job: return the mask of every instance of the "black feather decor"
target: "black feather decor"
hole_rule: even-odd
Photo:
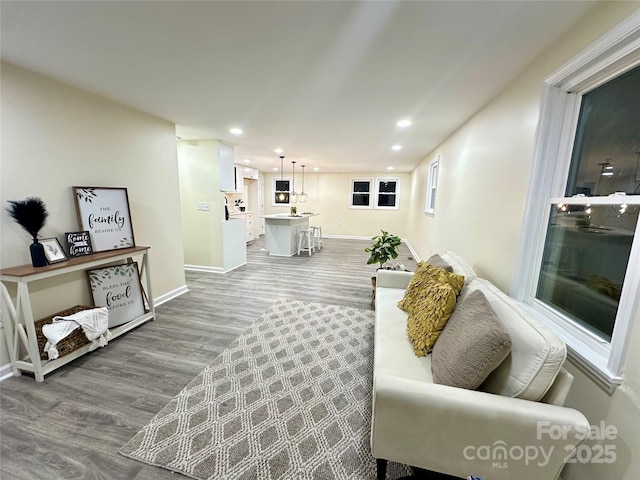
[[[40,198],[32,197],[22,201],[7,201],[10,205],[6,210],[12,218],[30,234],[35,241],[39,232],[45,224],[48,213],[44,203]]]

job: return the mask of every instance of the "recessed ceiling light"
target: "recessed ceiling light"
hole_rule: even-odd
[[[244,159],[244,162],[247,163],[251,163],[251,160],[247,159]]]
[[[319,167],[314,167],[313,170],[315,171],[319,171],[320,170]]]
[[[273,171],[277,171],[280,169],[277,167],[273,167],[272,169]]]
[[[388,168],[387,166],[387,170],[394,170],[394,167],[393,166],[389,166]]]
[[[235,127],[230,129],[230,133],[234,134],[235,135],[241,135],[243,132],[243,130],[239,128]]]
[[[281,154],[283,153],[283,149],[281,148],[277,148],[273,151],[277,154]]]
[[[408,119],[402,119],[397,122],[397,126],[401,128],[405,128],[411,125],[412,123],[412,121]]]
[[[402,146],[396,144],[391,147],[392,150],[397,151],[401,150],[402,148]]]

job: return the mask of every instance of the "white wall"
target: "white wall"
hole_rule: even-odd
[[[510,291],[532,164],[534,139],[543,80],[635,11],[639,15],[637,2],[603,2],[530,66],[519,78],[423,160],[413,173],[411,182],[414,199],[409,217],[409,239],[423,259],[433,253],[451,249],[462,255],[480,275],[491,280],[506,292]],[[640,314],[635,313],[635,326],[624,373],[625,381],[612,395],[603,392],[598,385],[574,366],[568,365],[576,380],[566,404],[583,412],[594,426],[603,421],[618,428],[619,436],[615,444],[618,457],[614,464],[577,463],[568,466],[563,473],[563,480],[592,479],[618,480],[635,478],[640,470],[640,398]],[[440,154],[440,170],[435,217],[429,217],[423,213],[428,162]]]
[[[382,229],[404,238],[408,235],[407,220],[411,202],[411,173],[381,173],[369,172],[353,174],[349,173],[339,173],[305,172],[305,191],[309,196],[307,203],[297,203],[298,212],[311,211],[321,214],[311,219],[311,224],[322,224],[324,235],[362,236],[369,237],[379,234]],[[376,177],[400,177],[400,208],[396,210],[364,209],[349,209],[351,182],[351,178],[370,178],[375,180]],[[283,213],[289,211],[289,206],[272,206],[273,191],[272,186],[272,178],[280,178],[280,173],[264,174],[265,214]],[[297,172],[295,186],[298,193],[301,189],[301,176]]]
[[[198,141],[182,141],[178,143],[178,152],[180,176],[180,191],[182,206],[182,215],[184,242],[184,256],[185,264],[193,266],[222,268],[223,264],[222,255],[222,229],[221,222],[224,218],[224,196],[219,190],[219,142],[215,140],[202,140]],[[197,202],[207,202],[211,205],[209,211],[197,210]]]
[[[71,186],[127,186],[136,244],[150,246],[150,269],[152,276],[152,292],[155,298],[185,287],[177,161],[174,124],[13,66],[3,62],[1,69],[1,200],[2,209],[0,263],[3,268],[30,263],[29,249],[30,237],[4,212],[8,200],[22,200],[30,196],[38,196],[45,202],[49,215],[46,226],[40,233],[42,237],[61,237],[65,232],[79,230]],[[90,302],[86,274],[79,274],[35,283],[31,289],[34,315],[38,318],[76,304]],[[0,366],[8,362],[4,339],[0,337]]]

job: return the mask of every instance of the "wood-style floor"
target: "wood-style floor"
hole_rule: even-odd
[[[269,257],[264,249],[264,239],[257,240],[248,249],[248,264],[224,275],[207,273],[187,272],[186,277],[189,292],[157,308],[157,319],[144,325],[113,341],[105,348],[88,354],[47,376],[43,383],[36,383],[31,376],[11,377],[0,384],[0,476],[1,480],[110,479],[160,480],[185,478],[180,475],[123,457],[116,452],[122,446],[273,302],[283,297],[370,309],[371,291],[370,277],[375,273],[375,265],[366,265],[368,241],[324,238],[324,249],[315,255],[287,258]],[[397,260],[413,271],[416,263],[403,243]]]

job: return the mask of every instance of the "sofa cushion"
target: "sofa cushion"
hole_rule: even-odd
[[[443,260],[441,256],[437,254],[434,254],[426,260],[426,263],[443,269],[444,270],[448,272],[453,272],[453,267],[449,264]]]
[[[512,344],[511,351],[507,357],[487,378],[479,389],[487,392],[535,401],[540,400],[552,385],[562,366],[566,357],[566,346],[558,337],[534,319],[524,305],[509,297],[485,279],[475,279],[469,285],[460,301],[464,301],[474,290],[481,290],[499,319],[509,332]]]
[[[470,265],[454,252],[452,251],[447,251],[441,255],[442,260],[452,267],[453,274],[454,273],[464,276],[464,286],[466,286],[473,280],[478,277],[477,275]]]
[[[415,306],[427,293],[427,288],[431,283],[442,284],[449,284],[453,289],[456,296],[459,294],[464,282],[464,278],[460,275],[448,272],[441,268],[431,265],[426,262],[419,262],[415,272],[405,292],[402,300],[398,303],[398,307],[406,312],[410,313],[414,310]]]
[[[434,382],[441,384],[469,389],[476,389],[487,377],[508,355],[511,347],[511,340],[508,332],[492,309],[484,294],[479,290],[475,290],[458,305],[435,344],[433,348],[431,364]]]
[[[404,290],[395,288],[378,288],[376,290],[376,314],[374,348],[374,370],[376,375],[383,374],[423,382],[432,382],[431,362],[431,356],[426,356],[419,358],[414,355],[407,334],[407,314],[398,308],[397,304],[404,294]]]
[[[423,291],[424,295],[412,304],[412,308],[408,313],[407,330],[412,347],[416,356],[420,357],[429,354],[454,310],[456,305],[456,292],[452,286],[446,283],[428,282],[424,287]]]

